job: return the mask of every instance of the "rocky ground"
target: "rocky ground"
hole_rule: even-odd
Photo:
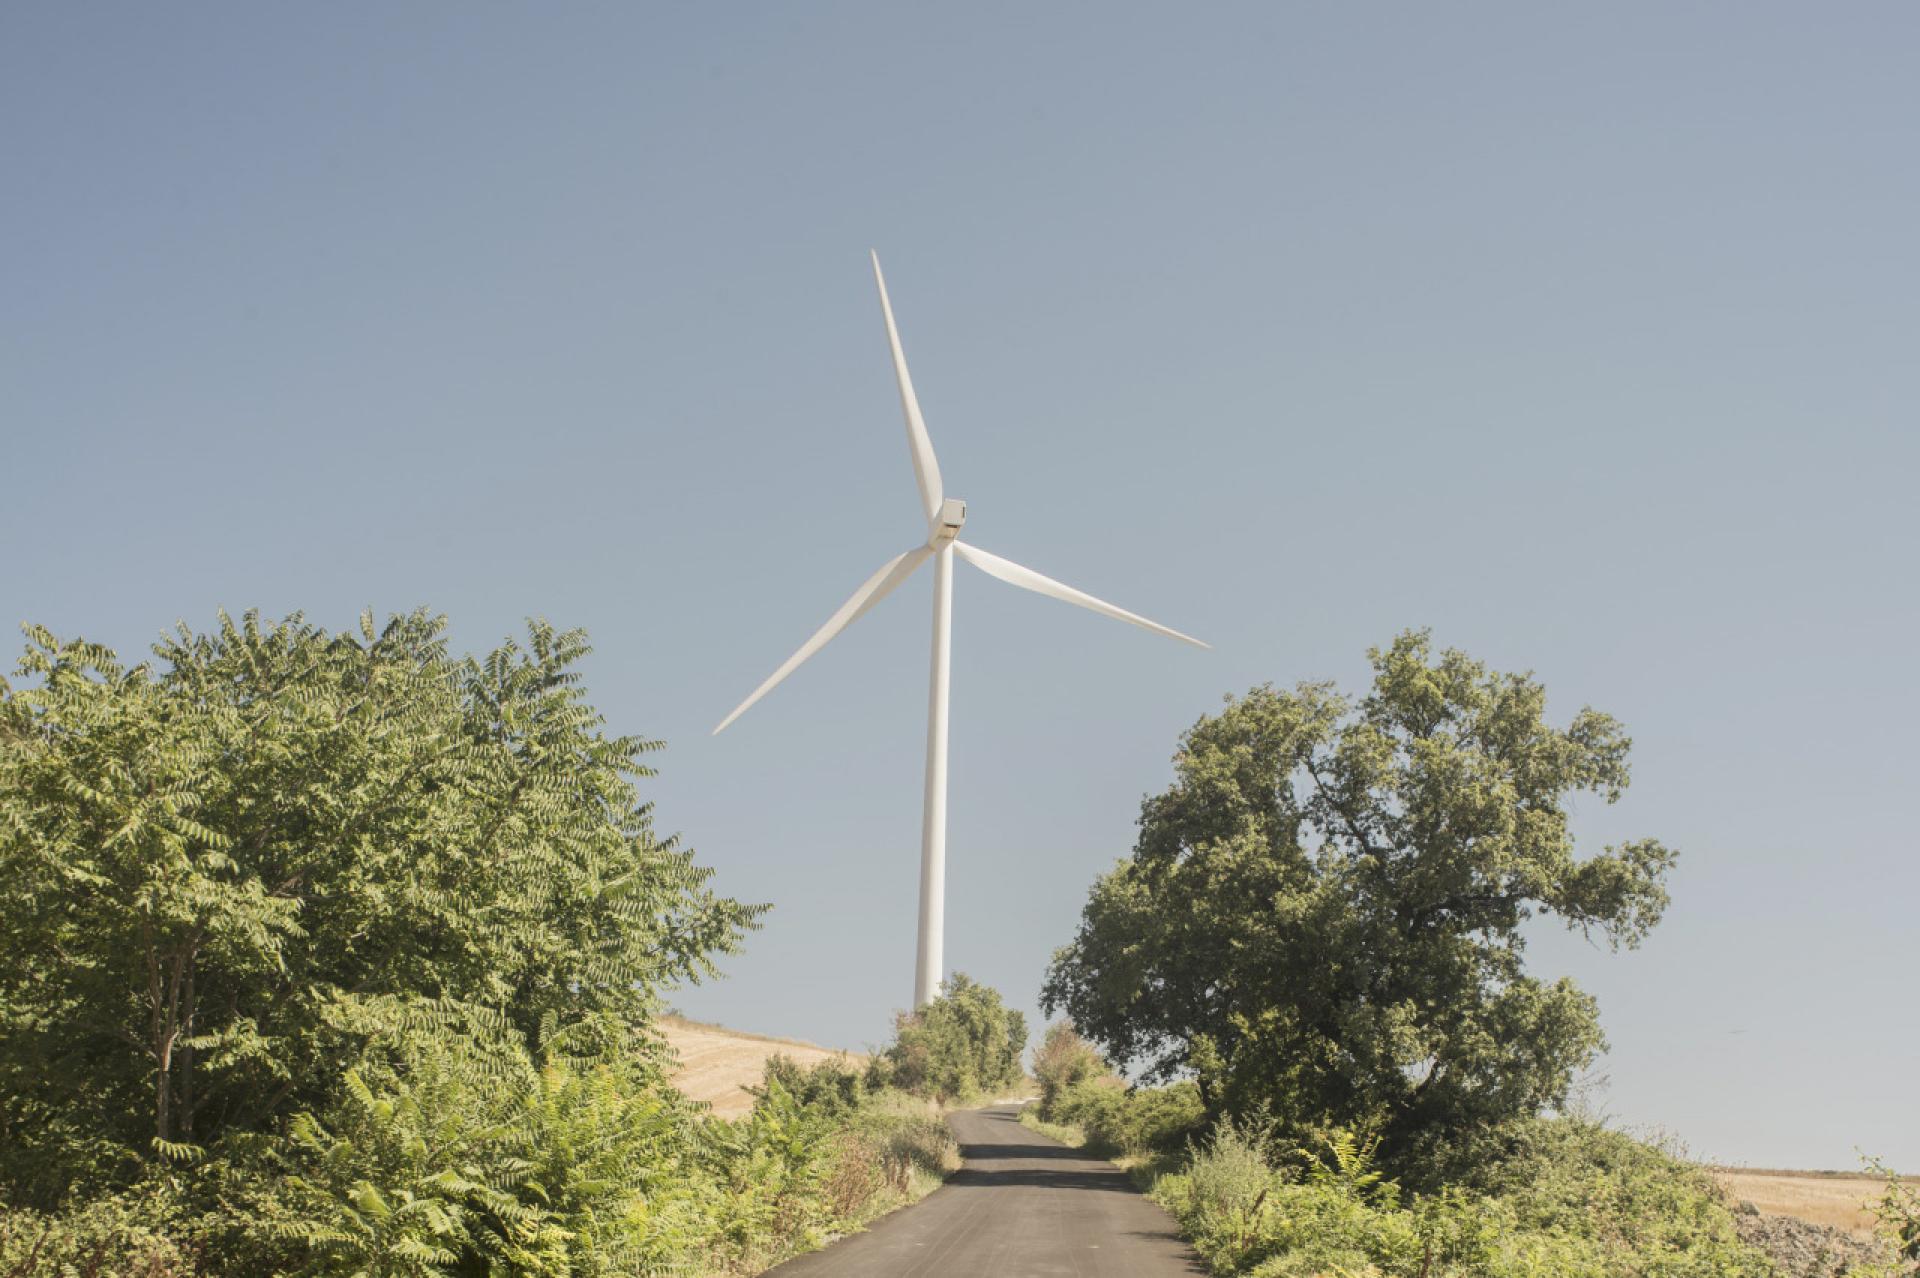
[[[1744,1201],[1736,1205],[1736,1225],[1744,1241],[1767,1252],[1779,1266],[1780,1278],[1838,1278],[1854,1265],[1887,1259],[1880,1245],[1860,1239],[1840,1230],[1788,1217],[1763,1213]]]

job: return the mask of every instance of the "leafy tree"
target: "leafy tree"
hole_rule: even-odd
[[[1278,1115],[1304,1136],[1323,1123],[1376,1130],[1392,1155],[1443,1136],[1456,1139],[1563,1101],[1572,1077],[1603,1045],[1594,1001],[1569,981],[1542,982],[1524,969],[1522,923],[1542,912],[1617,946],[1635,946],[1662,915],[1673,852],[1648,838],[1576,858],[1565,800],[1584,790],[1615,802],[1628,783],[1628,739],[1613,718],[1585,708],[1563,729],[1546,722],[1544,688],[1529,676],[1494,673],[1455,650],[1436,657],[1420,631],[1372,652],[1373,688],[1356,704],[1326,684],[1256,688],[1187,732],[1175,757],[1176,783],[1143,805],[1135,853],[1095,884],[1075,940],[1055,954],[1042,997],[1119,1062],[1144,1062],[1153,1078],[1193,1073],[1212,1112]]]
[[[1095,1048],[1077,1033],[1070,1021],[1062,1020],[1050,1025],[1034,1055],[1032,1071],[1041,1091],[1041,1114],[1053,1120],[1059,1099],[1072,1089],[1107,1073],[1107,1066]]]
[[[1018,1081],[1028,1034],[1024,1014],[1005,1007],[999,992],[956,971],[935,1001],[896,1018],[896,1040],[885,1054],[892,1085],[914,1093],[948,1099],[1006,1087]]]
[[[159,642],[152,662],[125,668],[109,650],[30,626],[17,687],[0,683],[0,948],[0,1175],[20,1198],[52,1201],[77,1179],[124,1180],[157,1158],[192,1159],[226,1133],[265,1130],[297,1112],[322,1110],[344,1070],[376,1035],[411,1029],[511,1035],[532,1046],[542,1027],[596,1019],[640,1031],[669,983],[710,973],[713,955],[732,952],[761,909],[714,895],[689,851],[658,835],[633,785],[656,741],[605,734],[579,683],[585,637],[539,622],[480,661],[449,656],[443,620],[417,612],[333,635],[298,617],[265,624],[254,613]]]

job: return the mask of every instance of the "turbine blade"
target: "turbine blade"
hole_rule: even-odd
[[[992,576],[1007,583],[1082,607],[1103,615],[1135,625],[1202,648],[1210,648],[1209,644],[1096,598],[1025,567],[962,542],[954,542],[954,550],[960,557]]]
[[[904,581],[934,552],[923,544],[892,559],[867,579],[811,637],[712,731],[716,736],[802,664]]]
[[[939,468],[915,393],[888,296],[878,257],[874,251],[872,260],[907,428],[909,446],[925,516],[931,521],[940,508],[944,494]]]

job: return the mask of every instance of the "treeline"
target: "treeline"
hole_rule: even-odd
[[[895,1042],[862,1069],[772,1067],[750,1115],[723,1122],[685,1100],[667,1083],[670,1061],[653,1025],[667,990],[710,973],[765,909],[716,895],[689,851],[658,832],[636,787],[658,742],[607,733],[579,683],[584,637],[540,624],[479,660],[449,654],[442,621],[419,612],[333,634],[301,620],[226,619],[208,634],[180,631],[131,668],[103,648],[33,629],[14,684],[0,681],[0,969],[0,1273],[11,1275],[561,1275],[752,1272],[923,1193],[954,1165],[954,1149],[933,1101],[1002,1085],[1018,1068],[1026,1028],[990,991],[957,977],[946,998],[901,1020]]]
[[[1517,1278],[1521,1275],[1729,1278],[1775,1274],[1773,1260],[1743,1240],[1732,1205],[1701,1170],[1659,1149],[1570,1116],[1574,1080],[1603,1047],[1596,1001],[1569,981],[1540,979],[1524,963],[1525,924],[1549,916],[1615,947],[1639,945],[1663,915],[1674,852],[1650,838],[1577,855],[1568,810],[1578,793],[1614,802],[1627,788],[1629,740],[1617,721],[1588,707],[1561,726],[1547,721],[1545,690],[1531,676],[1499,673],[1414,631],[1371,653],[1373,685],[1356,699],[1327,684],[1256,688],[1196,724],[1179,743],[1173,786],[1143,802],[1135,851],[1094,885],[1075,939],[1055,955],[1042,998],[1071,1021],[1051,1027],[1034,1060],[1043,1100],[1028,1122],[1135,1162],[1218,1274]],[[1894,1182],[1886,1191],[1887,1259],[1855,1268],[1858,1278],[1920,1269],[1920,1218],[1911,1189]],[[1108,1061],[1141,1077],[1129,1087]]]

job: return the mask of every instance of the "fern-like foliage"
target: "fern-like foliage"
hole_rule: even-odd
[[[715,895],[691,851],[659,833],[637,789],[657,740],[609,733],[581,683],[585,636],[538,622],[482,659],[451,656],[442,619],[417,611],[332,634],[296,615],[278,622],[223,615],[207,633],[182,628],[155,646],[152,662],[127,668],[106,648],[30,626],[16,684],[0,684],[0,924],[0,1175],[17,1200],[53,1202],[72,1188],[116,1183],[217,1150],[229,1135],[277,1131],[292,1114],[324,1107],[347,1067],[377,1038],[454,1033],[483,1046],[473,1067],[506,1070],[512,1047],[531,1051],[546,1030],[605,1018],[641,1052],[663,989],[710,974],[763,909]],[[409,1220],[427,1210],[391,1202]]]

